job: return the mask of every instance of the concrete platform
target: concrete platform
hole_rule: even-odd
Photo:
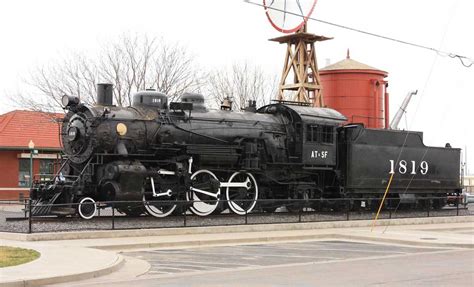
[[[266,242],[277,242],[326,240],[330,239],[369,242],[381,242],[413,246],[461,248],[474,248],[474,216],[463,217],[400,219],[389,221],[379,221],[377,226],[371,231],[371,221],[336,222],[289,224],[209,227],[150,230],[116,231],[44,234],[0,234],[3,239],[1,245],[16,246],[38,250],[41,254],[41,258],[30,263],[14,267],[1,268],[1,286],[36,286],[91,278],[110,273],[120,268],[120,276],[132,276],[146,272],[149,265],[138,260],[128,262],[116,252],[149,249],[163,249],[205,246],[251,244]]]

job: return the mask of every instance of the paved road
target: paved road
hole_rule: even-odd
[[[124,255],[146,260],[152,265],[149,272],[137,278],[122,281],[108,282],[101,282],[100,286],[215,286],[453,286],[474,286],[474,251],[427,248],[419,248],[340,241],[314,241],[309,242],[197,248],[177,250],[158,250],[124,253]],[[97,286],[97,282],[93,284],[84,283],[79,286]]]

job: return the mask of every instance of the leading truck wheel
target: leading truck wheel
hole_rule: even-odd
[[[92,198],[88,197],[85,197],[80,199],[77,209],[79,214],[81,218],[88,220],[93,218],[97,212],[97,208],[96,203]]]

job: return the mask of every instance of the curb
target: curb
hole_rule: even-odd
[[[439,248],[443,247],[450,248],[457,248],[474,249],[474,243],[468,244],[470,243],[437,243],[433,241],[421,241],[407,240],[391,238],[385,238],[377,237],[377,238],[366,236],[358,235],[336,234],[337,239],[358,240],[363,241],[367,241],[379,243],[383,242],[384,243],[398,244],[402,245],[426,247],[435,247]]]
[[[342,240],[350,240],[380,243],[387,243],[404,245],[409,246],[414,246],[435,247],[439,248],[443,247],[452,248],[466,248],[470,249],[474,248],[474,243],[446,243],[442,242],[438,243],[433,241],[424,241],[406,240],[394,238],[386,238],[357,235],[352,235],[341,233],[327,233],[325,234],[288,235],[276,236],[252,237],[243,238],[221,239],[199,240],[193,240],[162,242],[143,243],[131,244],[104,245],[100,246],[89,246],[92,248],[109,251],[126,251],[144,249],[159,249],[182,248],[187,248],[209,246],[222,246],[246,244],[260,244],[272,242],[280,242],[303,241],[323,239]]]
[[[124,244],[101,246],[89,246],[92,248],[109,251],[120,251],[132,249],[151,249],[186,248],[205,246],[229,245],[250,244],[254,243],[277,242],[321,239],[336,239],[340,236],[337,234],[311,234],[307,235],[295,235],[275,236],[255,237],[241,238],[206,240],[190,240],[174,242],[159,242],[140,244]]]
[[[55,276],[43,278],[21,280],[5,282],[0,282],[0,287],[18,287],[41,286],[51,284],[62,283],[87,279],[89,279],[109,274],[118,270],[124,265],[125,261],[123,255],[118,255],[116,261],[112,265],[99,269],[87,272],[78,273]]]
[[[151,229],[119,230],[79,231],[52,233],[39,233],[27,234],[0,232],[0,239],[23,241],[38,241],[61,240],[88,239],[118,238],[156,236],[185,235],[202,234],[260,232],[271,231],[309,230],[320,229],[342,228],[365,227],[372,227],[373,220],[356,220],[352,221],[307,222],[297,223],[259,224],[219,226],[190,227]],[[474,222],[474,216],[458,216],[454,217],[439,217],[417,218],[382,219],[378,220],[376,226],[385,226],[430,224]]]

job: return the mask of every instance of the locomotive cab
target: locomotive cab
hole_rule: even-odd
[[[148,90],[144,91],[140,91],[135,94],[134,93],[132,105],[134,107],[149,107],[159,109],[168,109],[168,99],[166,95],[162,93],[152,90]]]
[[[330,166],[336,165],[336,139],[335,134],[337,126],[326,122],[310,121],[306,121],[303,127],[304,132],[303,145],[303,162],[305,165]]]
[[[347,119],[341,114],[334,110],[326,108],[302,107],[296,107],[294,108],[301,120],[301,124],[299,126],[301,135],[300,140],[302,159],[302,163],[308,168],[313,168],[335,166],[336,162],[337,149],[336,144],[336,129]]]
[[[279,113],[286,126],[288,137],[288,161],[294,163],[301,163],[307,168],[316,168],[332,166],[336,166],[336,128],[347,120],[343,115],[334,110],[326,108],[314,108],[314,107],[291,104],[284,102],[286,104],[274,104],[260,108],[257,112],[262,113]]]

